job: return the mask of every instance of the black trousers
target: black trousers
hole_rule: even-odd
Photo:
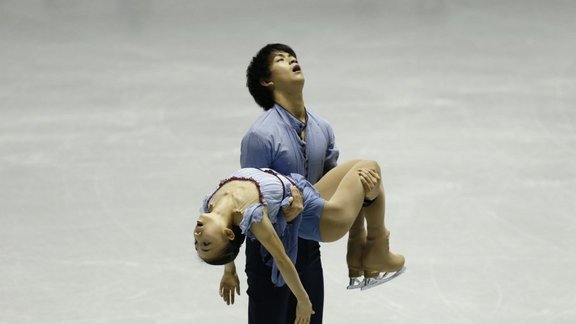
[[[287,285],[276,287],[271,283],[271,268],[265,265],[260,254],[260,242],[248,239],[245,244],[246,258],[246,266],[245,271],[247,275],[249,304],[248,324],[294,324],[297,300],[291,292]],[[315,313],[311,318],[311,324],[322,324],[324,293],[324,284],[319,242],[299,239],[296,267],[301,281],[311,300]]]

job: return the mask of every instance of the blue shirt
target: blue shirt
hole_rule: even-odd
[[[276,103],[272,108],[265,112],[255,121],[242,140],[240,162],[242,168],[270,168],[284,175],[294,173],[302,175],[311,183],[316,183],[324,174],[337,165],[339,151],[336,147],[334,133],[328,122],[313,113],[306,111],[306,123],[302,122]],[[260,253],[264,263],[273,267],[272,280],[277,286],[284,280],[276,281],[280,276],[279,271],[275,269],[273,259],[267,258],[267,251],[260,246]],[[304,141],[299,135],[305,132]],[[297,245],[292,252],[297,254]]]
[[[315,183],[328,171],[336,166],[339,152],[335,145],[335,139],[333,131],[327,121],[312,113],[306,111],[306,124],[300,121],[276,103],[276,105],[264,113],[255,121],[242,140],[240,162],[242,168],[271,168],[284,175],[295,173],[303,175],[310,183]],[[305,130],[305,140],[301,139],[300,134]]]

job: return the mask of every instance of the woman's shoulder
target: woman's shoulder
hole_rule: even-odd
[[[248,207],[244,210],[242,215],[242,219],[239,226],[243,234],[247,235],[250,238],[255,238],[251,231],[251,228],[256,224],[262,223],[264,219],[267,219],[266,206],[261,203],[255,203]]]

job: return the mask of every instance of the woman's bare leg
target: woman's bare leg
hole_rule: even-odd
[[[351,161],[337,167],[324,176],[315,186],[326,201],[324,210],[321,217],[320,230],[323,240],[327,242],[334,241],[342,237],[349,231],[354,234],[353,238],[358,237],[363,229],[363,219],[359,219],[360,213],[364,199],[368,198],[375,201],[369,206],[364,208],[367,225],[367,239],[366,246],[363,251],[362,261],[364,270],[375,276],[381,271],[396,271],[403,267],[404,257],[390,253],[388,239],[389,233],[385,227],[384,220],[385,198],[381,180],[372,191],[366,193],[358,175],[358,170],[362,168],[368,168],[376,171],[380,175],[380,169],[377,163],[373,161]]]
[[[362,160],[350,160],[335,167],[323,176],[314,186],[320,193],[320,194],[326,201],[330,200],[336,191],[339,185],[343,178],[351,169],[356,164]]]
[[[323,241],[328,242],[336,241],[341,238],[351,229],[359,214],[366,195],[358,171],[361,168],[377,168],[377,164],[372,161],[360,161],[356,160],[347,162],[336,167],[327,173],[315,186],[322,197],[326,200],[320,222],[320,231]]]
[[[362,256],[366,240],[366,232],[364,220],[364,211],[360,210],[348,232],[347,252],[346,259],[350,278],[357,278],[363,276]],[[354,165],[361,161],[355,160],[342,164],[334,169],[319,182],[314,186],[320,191],[321,195],[326,201],[330,200],[336,191],[341,180],[350,170]]]

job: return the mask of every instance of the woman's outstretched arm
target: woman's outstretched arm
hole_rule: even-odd
[[[240,295],[240,284],[234,261],[227,264],[224,269],[219,288],[219,294],[227,305],[235,304],[235,294]],[[303,210],[303,200],[302,195],[297,186],[291,185],[291,189],[290,206],[282,208],[286,221],[289,222],[296,218]]]
[[[250,228],[251,231],[258,240],[272,256],[284,280],[297,299],[298,302],[296,310],[296,319],[295,323],[309,323],[310,316],[314,313],[310,299],[301,282],[296,269],[294,265],[286,253],[283,245],[268,217],[266,211],[261,223],[253,223]]]
[[[227,305],[234,304],[235,300],[235,294],[240,295],[240,284],[235,265],[234,261],[233,261],[225,265],[224,272],[220,282],[219,293],[222,298]]]

